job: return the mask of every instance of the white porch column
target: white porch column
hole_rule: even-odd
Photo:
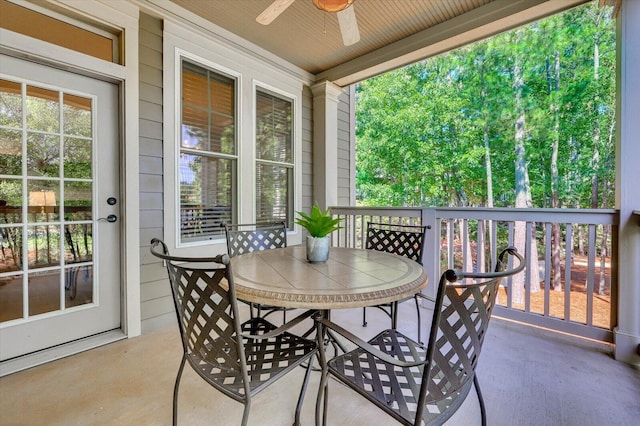
[[[338,181],[337,177],[338,171],[337,142],[338,134],[337,125],[338,103],[338,96],[343,93],[342,89],[331,82],[325,81],[312,86],[311,89],[313,97],[313,203],[317,202],[321,208],[325,209],[329,206],[336,205],[338,200]]]
[[[619,265],[618,324],[614,331],[615,347],[615,359],[640,366],[640,277],[640,220],[632,211],[640,211],[640,193],[638,189],[640,178],[640,122],[640,79],[637,75],[640,71],[640,17],[640,1],[623,1],[617,24],[618,42],[618,120],[616,168],[616,205],[620,210],[619,240],[618,245]]]

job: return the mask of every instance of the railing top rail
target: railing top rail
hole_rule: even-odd
[[[619,221],[619,214],[618,210],[612,209],[548,209],[534,208],[530,209],[526,208],[450,208],[436,208],[436,217],[440,219],[470,219],[503,220],[508,221],[521,220],[534,222],[592,224],[613,225],[617,225]]]
[[[418,207],[371,207],[349,206],[332,206],[330,211],[334,214],[351,215],[386,216],[415,217],[421,217],[422,208]]]
[[[383,216],[414,217],[422,217],[424,209],[434,211],[437,219],[471,219],[498,220],[513,221],[518,220],[536,222],[590,224],[617,225],[619,221],[619,211],[615,209],[586,209],[564,208],[560,209],[542,208],[499,208],[477,207],[371,207],[345,206],[335,206],[331,207],[333,214],[348,215]]]

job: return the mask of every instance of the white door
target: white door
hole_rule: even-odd
[[[0,54],[0,362],[9,359],[121,327],[121,312],[119,158],[118,89],[116,85]]]

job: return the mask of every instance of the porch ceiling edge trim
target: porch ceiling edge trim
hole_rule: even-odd
[[[310,85],[317,81],[314,75],[229,31],[222,28],[199,16],[167,0],[130,0],[135,2],[143,12],[151,14],[162,19],[171,19],[180,24],[188,24],[189,29],[200,32],[219,42],[232,45],[236,49],[243,53],[256,57],[274,67],[296,78],[304,84]]]
[[[435,26],[318,74],[316,80],[329,80],[342,87],[350,85],[371,77],[468,44],[588,2],[588,0],[498,0]]]

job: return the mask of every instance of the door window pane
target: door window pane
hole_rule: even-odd
[[[60,270],[50,270],[41,272],[29,273],[28,291],[29,311],[30,316],[41,314],[58,310],[60,309]]]
[[[28,222],[48,222],[60,220],[59,213],[59,182],[50,180],[33,180],[29,179],[27,183],[28,197]]]
[[[22,189],[22,179],[0,178],[0,224],[14,224],[22,222],[22,202],[23,198]]]
[[[31,176],[41,176],[58,177],[60,173],[60,149],[59,151],[60,140],[59,136],[42,133],[29,132],[27,135],[27,173]]]
[[[64,174],[66,178],[91,179],[92,177],[92,141],[87,139],[65,138],[64,147]]]
[[[83,136],[89,138],[92,136],[92,112],[91,99],[83,97],[67,94],[63,94],[63,119],[64,133],[68,135],[79,136]]]
[[[89,265],[78,266],[65,269],[65,307],[68,308],[94,302],[93,301],[93,266]]]
[[[53,266],[60,263],[60,230],[59,226],[53,225],[39,225],[35,226],[28,226],[27,231],[28,257],[28,262],[29,268],[40,268]]]
[[[65,253],[65,264],[71,264],[92,261],[93,237],[92,239],[93,232],[92,223],[85,223],[83,224],[71,224],[65,225],[65,237],[64,241]]]
[[[65,221],[75,221],[92,220],[92,182],[76,181],[66,181],[64,184],[64,201]]]
[[[0,227],[0,248],[1,252],[0,263],[0,273],[16,271],[22,270],[22,252],[23,248],[22,233],[22,227]]]
[[[4,129],[0,129],[0,174],[7,175],[15,175],[20,176],[22,173],[22,133],[19,131]],[[0,98],[0,103],[3,101]]]
[[[0,79],[0,125],[19,128],[22,127],[22,84],[8,80]]]
[[[16,275],[18,276],[3,277],[0,282],[0,322],[3,322],[23,318],[23,275]]]
[[[60,127],[59,92],[32,86],[27,86],[26,108],[27,118],[27,129],[51,133],[59,133]]]

